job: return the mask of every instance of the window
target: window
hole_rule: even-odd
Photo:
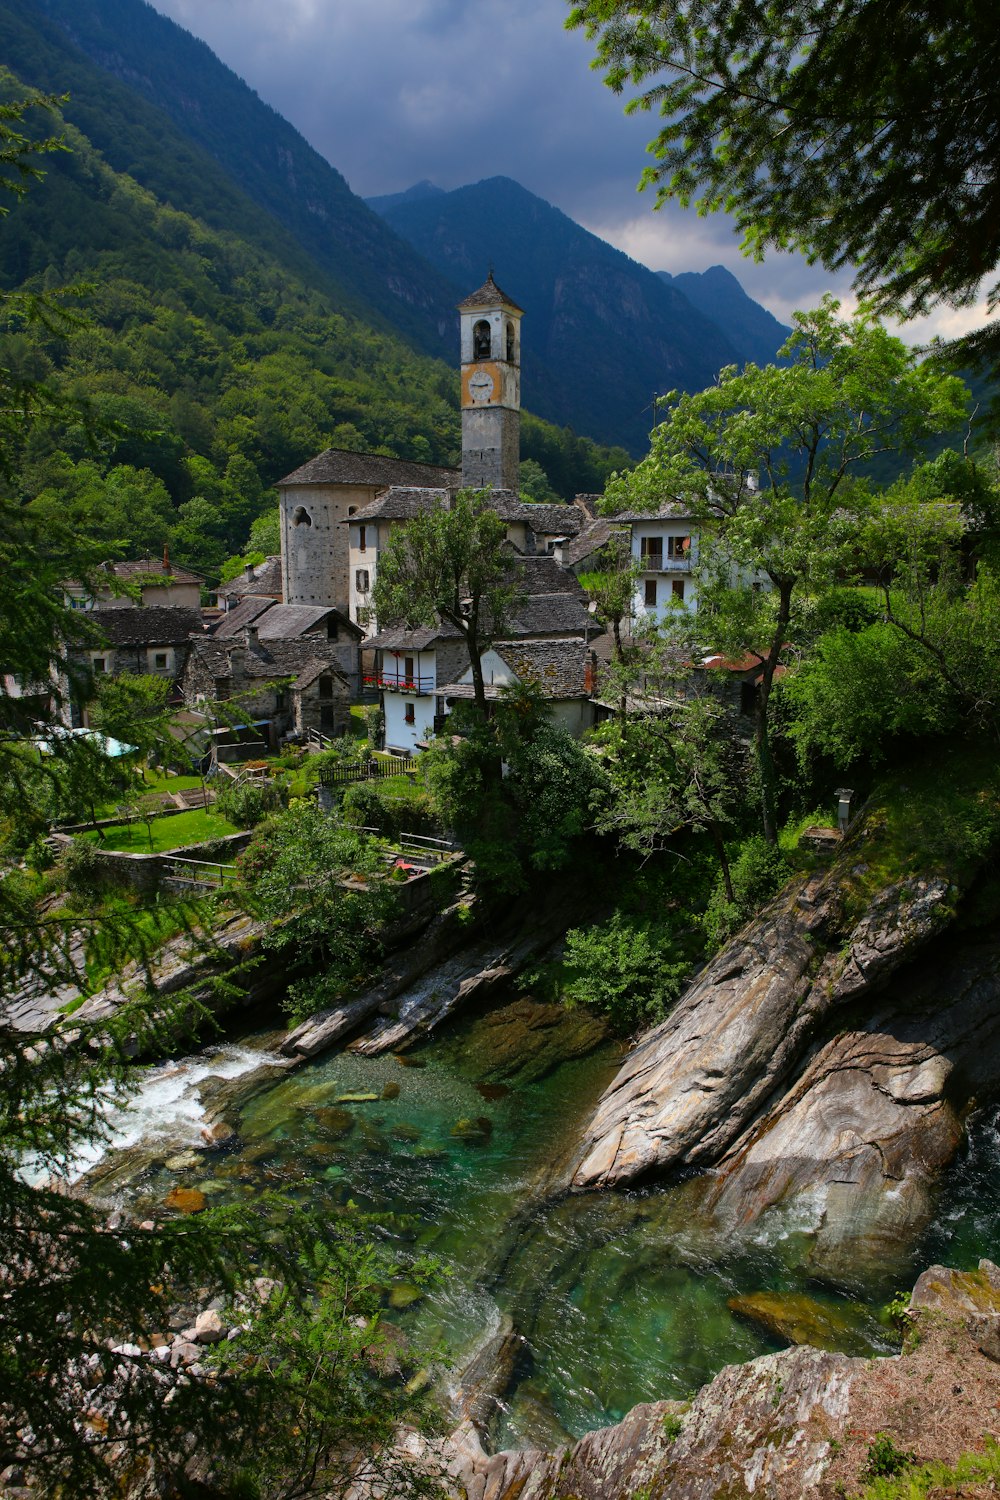
[[[94,658],[92,664],[95,675],[103,674],[107,672],[107,662],[106,658],[101,657]]]
[[[357,512],[358,506],[348,506],[348,517],[353,516]]]
[[[163,652],[154,653],[154,670],[166,670],[168,665],[168,658],[167,653]]]
[[[359,550],[363,552],[367,550],[366,543],[366,526],[362,524],[359,528]]]
[[[691,540],[690,536],[672,536],[667,539],[667,554],[669,558],[677,560],[688,560],[690,555],[690,548]]]
[[[414,659],[411,655],[404,658],[404,678],[407,683],[412,683],[415,677],[414,668]]]
[[[370,575],[368,569],[357,569],[355,577],[355,586],[358,593],[366,594],[369,590],[370,586]]]
[[[411,725],[415,724],[415,704],[412,702],[406,702],[404,705],[404,719],[406,723]]]
[[[657,602],[657,586],[655,580],[650,579],[645,581],[644,588],[644,602],[647,607],[655,607]]]
[[[332,616],[327,619],[327,639],[331,641],[337,641],[339,633],[337,620]]]
[[[515,358],[516,342],[514,326],[512,322],[508,321],[506,327],[506,358],[508,362],[513,362]]]
[[[491,332],[489,322],[485,320],[480,320],[473,326],[473,360],[479,360],[489,358],[491,351]]]
[[[301,506],[297,506],[292,515],[292,524],[297,527],[304,525],[308,527],[312,527],[312,520],[307,510]]]
[[[662,567],[663,551],[663,538],[658,537],[642,537],[641,542],[641,559],[644,567],[658,569]]]
[[[321,699],[331,699],[333,696],[333,679],[329,676],[321,676],[318,681],[318,694]]]
[[[685,584],[684,580],[672,580],[671,585],[673,598],[679,601],[683,601],[685,596]]]

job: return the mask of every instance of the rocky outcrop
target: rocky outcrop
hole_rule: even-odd
[[[883,892],[856,922],[844,917],[842,889],[843,870],[837,865],[826,875],[794,883],[712,960],[664,1022],[643,1038],[606,1092],[586,1132],[570,1179],[575,1189],[609,1186],[648,1172],[714,1164],[741,1137],[776,1090],[786,1082],[831,1014],[883,986],[891,974],[950,920],[950,885],[942,878],[913,877]]]
[[[908,1353],[871,1360],[799,1346],[721,1371],[686,1407],[670,1401],[637,1406],[616,1426],[590,1433],[568,1449],[485,1452],[471,1421],[465,1421],[445,1443],[426,1443],[410,1433],[402,1446],[412,1461],[444,1477],[450,1495],[466,1500],[629,1500],[640,1494],[654,1500],[825,1500],[860,1489],[871,1445],[880,1434],[920,1460],[954,1461],[961,1453],[983,1451],[985,1434],[993,1430],[1000,1387],[1000,1367],[985,1349],[1000,1327],[1000,1270],[984,1261],[977,1272],[961,1273],[934,1266],[921,1277],[913,1293],[911,1318],[921,1333]]]
[[[873,1268],[891,1276],[931,1218],[936,1181],[963,1139],[963,1116],[972,1102],[994,1093],[1000,1060],[1000,943],[982,943],[942,956],[899,974],[864,1024],[844,1031],[817,1046],[799,1076],[703,1181],[701,1210],[727,1238],[777,1213],[808,1237],[807,1263],[812,1273],[844,1283]]]

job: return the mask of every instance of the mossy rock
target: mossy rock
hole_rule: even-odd
[[[347,1135],[354,1129],[356,1122],[355,1116],[347,1110],[334,1106],[316,1109],[313,1116],[315,1123],[324,1134],[333,1139],[339,1139]]]
[[[390,1129],[390,1136],[394,1139],[406,1143],[417,1143],[421,1137],[421,1131],[415,1126],[408,1122],[401,1122]]]
[[[401,1093],[400,1084],[390,1081],[384,1085],[381,1094],[382,1101],[389,1101],[397,1099]]]
[[[586,1055],[596,1049],[608,1036],[608,1021],[581,1008],[571,1010],[559,1004],[543,1003],[523,995],[518,1000],[485,1014],[472,1026],[463,1040],[459,1053],[459,1063],[482,1084],[529,1083],[544,1077],[565,1061]]]
[[[388,1305],[392,1308],[400,1310],[410,1306],[423,1298],[424,1294],[420,1288],[411,1282],[400,1281],[392,1284],[388,1290]]]
[[[872,1348],[870,1320],[864,1310],[833,1306],[802,1293],[761,1291],[729,1299],[728,1307],[739,1317],[763,1329],[774,1338],[796,1345],[807,1345],[821,1349],[854,1354],[870,1353]]]
[[[492,1136],[493,1128],[492,1121],[485,1117],[471,1118],[463,1117],[456,1122],[451,1129],[450,1133],[452,1137],[466,1144],[486,1144]]]

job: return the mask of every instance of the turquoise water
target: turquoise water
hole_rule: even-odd
[[[410,1067],[391,1056],[372,1059],[341,1053],[281,1076],[242,1106],[239,1118],[240,1149],[178,1164],[175,1147],[153,1155],[129,1194],[135,1207],[158,1205],[174,1184],[200,1188],[219,1201],[276,1187],[313,1206],[355,1204],[380,1216],[403,1273],[411,1255],[433,1252],[451,1272],[442,1289],[397,1316],[407,1330],[454,1362],[475,1348],[507,1312],[526,1342],[508,1403],[491,1436],[497,1444],[553,1442],[617,1420],[637,1401],[688,1396],[723,1366],[778,1348],[759,1328],[735,1317],[726,1304],[733,1295],[768,1289],[805,1290],[827,1306],[848,1306],[828,1291],[816,1291],[796,1268],[794,1235],[735,1251],[699,1233],[685,1187],[599,1195],[553,1196],[561,1156],[620,1063],[620,1051],[606,1043],[586,1058],[564,1062],[542,1080],[509,1085],[483,1084],[475,1072],[490,1069],[490,1030],[473,1019],[425,1046]],[[853,1304],[855,1346],[886,1350],[890,1344],[872,1309]],[[344,1103],[343,1094],[384,1094],[397,1096]]]

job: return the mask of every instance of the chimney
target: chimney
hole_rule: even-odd
[[[593,694],[596,690],[595,660],[592,652],[589,660],[585,662],[584,671],[584,691],[588,696]]]
[[[168,549],[168,544],[165,542],[163,550],[162,570],[165,574],[170,572],[170,565]]]
[[[256,649],[259,642],[259,635],[257,625],[248,625],[244,630],[244,643],[247,649]]]
[[[254,574],[254,565],[249,562],[245,566],[245,576],[248,581],[253,579]]]

